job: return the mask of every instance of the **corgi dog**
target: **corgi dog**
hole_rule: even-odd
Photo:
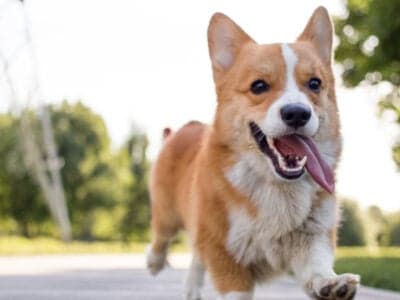
[[[354,274],[337,275],[333,270],[336,228],[338,223],[338,205],[334,195],[334,172],[341,149],[341,138],[332,67],[332,50],[333,26],[327,10],[320,6],[314,12],[305,28],[294,43],[272,44],[258,44],[228,17],[220,13],[213,14],[208,29],[208,43],[217,97],[217,106],[213,123],[209,126],[195,121],[190,122],[177,131],[166,133],[163,147],[153,167],[150,181],[152,242],[147,253],[147,267],[155,275],[165,266],[169,243],[181,228],[188,232],[194,253],[186,284],[186,299],[200,299],[204,273],[208,272],[220,299],[253,299],[255,285],[286,272],[292,272],[308,295],[315,299],[353,299],[361,278]]]

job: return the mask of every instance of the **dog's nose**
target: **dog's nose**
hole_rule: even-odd
[[[282,107],[280,111],[281,117],[282,119],[288,126],[293,127],[296,129],[303,126],[307,124],[311,117],[311,109],[307,106],[305,104],[299,103],[294,103],[292,104],[288,104]]]

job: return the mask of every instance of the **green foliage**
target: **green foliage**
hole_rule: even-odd
[[[95,210],[103,208],[111,209],[118,203],[121,186],[119,181],[114,181],[118,171],[113,161],[113,156],[110,149],[110,140],[104,122],[101,117],[80,103],[72,105],[65,102],[59,107],[51,107],[52,122],[59,154],[64,159],[64,165],[61,171],[69,210],[75,236],[89,240],[93,238],[92,230],[95,225]]]
[[[54,105],[49,107],[58,153],[63,162],[61,172],[74,238],[87,240],[100,239],[104,240],[119,239],[129,240],[133,237],[145,238],[148,226],[149,202],[147,187],[148,162],[146,158],[147,138],[143,133],[132,134],[125,146],[116,150],[111,149],[110,140],[103,119],[81,103],[71,104],[65,102],[60,105]],[[25,165],[23,151],[20,147],[19,118],[5,113],[0,118],[0,133],[2,140],[0,147],[0,234],[14,233],[29,236],[44,234],[50,235],[55,232],[55,228],[38,185]],[[41,128],[35,110],[29,113],[32,119],[31,124],[39,142],[41,141],[39,133]]]
[[[348,0],[347,5],[348,15],[343,19],[338,18],[335,20],[336,32],[339,38],[339,46],[337,47],[335,57],[338,62],[342,63],[344,70],[342,76],[346,85],[351,86],[356,86],[363,81],[373,84],[383,81],[389,82],[392,86],[392,90],[380,103],[381,110],[388,110],[395,113],[397,119],[397,123],[400,124],[400,22],[399,14],[400,8],[400,1],[396,0]],[[393,147],[393,158],[400,168],[400,141],[397,141]]]
[[[389,246],[389,231],[388,222],[386,218],[378,206],[370,206],[367,211],[366,217],[367,221],[368,234],[370,239],[369,245],[378,246]]]
[[[389,226],[389,234],[388,232],[389,238],[389,245],[394,246],[400,246],[400,212],[396,212],[390,214],[386,216]]]
[[[381,112],[385,111],[389,111],[393,113],[394,113],[396,119],[396,123],[400,125],[400,87],[393,86],[391,93],[390,93],[383,99],[379,102],[379,107]],[[400,140],[397,140],[394,144],[392,148],[392,156],[397,165],[398,168],[400,168]]]
[[[346,6],[348,12],[344,18],[335,18],[336,33],[339,39],[339,43],[335,53],[336,60],[342,64],[343,68],[342,76],[345,84],[352,87],[364,82],[372,85],[387,80],[391,85],[393,90],[380,101],[379,106],[381,111],[390,111],[395,114],[397,124],[400,124],[400,41],[400,20],[398,16],[400,9],[400,1],[394,0],[346,0]],[[378,208],[372,207],[366,214],[367,239],[369,244],[376,245],[394,245],[400,243],[400,216],[394,221],[388,221]],[[400,140],[393,145],[392,152],[394,160],[400,168]]]
[[[400,9],[400,1],[394,0],[348,0],[347,3],[348,14],[345,19],[336,19],[336,32],[339,38],[340,43],[336,50],[336,60],[343,63],[344,69],[343,78],[346,84],[350,86],[355,86],[364,80],[374,83],[384,80],[390,82],[397,87],[400,83],[400,38],[400,19],[398,16]]]
[[[390,232],[390,245],[393,246],[400,246],[400,222],[398,222],[391,227]]]
[[[342,212],[342,221],[339,229],[338,238],[338,244],[341,246],[356,246],[365,245],[364,229],[359,209],[356,203],[347,199],[341,200]]]
[[[134,132],[128,140],[123,150],[122,151],[128,155],[130,162],[130,170],[134,180],[134,182],[130,190],[130,196],[128,200],[125,204],[124,214],[121,225],[121,231],[123,240],[128,241],[135,238],[144,239],[146,235],[149,224],[149,214],[150,216],[148,184],[147,181],[149,168],[146,153],[148,142],[147,137],[143,134],[136,132]]]
[[[15,221],[16,228],[12,228],[2,227],[3,233],[10,233],[9,230],[16,230],[16,233],[21,234],[27,237],[41,232],[45,223],[49,221],[50,217],[46,206],[37,185],[26,168],[19,142],[19,120],[9,114],[0,115],[0,134],[1,138],[0,149],[0,215],[2,219],[8,218]]]

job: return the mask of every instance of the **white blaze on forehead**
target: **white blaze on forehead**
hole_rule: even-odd
[[[298,89],[295,78],[294,71],[295,71],[295,67],[298,61],[298,59],[296,55],[293,50],[293,49],[290,48],[288,44],[282,44],[281,47],[283,57],[285,62],[286,68],[286,85],[285,90],[288,91],[294,90],[298,90]]]
[[[261,128],[266,135],[272,137],[280,136],[294,133],[296,131],[284,123],[281,117],[280,111],[283,106],[292,103],[301,103],[309,107],[312,112],[309,122],[304,126],[298,129],[296,132],[297,133],[309,136],[313,136],[319,128],[319,120],[308,97],[299,88],[296,81],[295,73],[295,69],[298,62],[298,57],[292,48],[287,44],[281,44],[281,51],[286,69],[285,75],[286,81],[282,95],[277,99],[274,102],[269,108],[263,121],[260,125]]]

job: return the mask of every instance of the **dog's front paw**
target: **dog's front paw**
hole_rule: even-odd
[[[319,277],[314,279],[306,286],[307,290],[311,296],[315,299],[320,300],[350,300],[354,299],[356,292],[360,282],[360,275],[350,274],[346,274],[338,275],[334,277],[327,278],[323,278]]]

